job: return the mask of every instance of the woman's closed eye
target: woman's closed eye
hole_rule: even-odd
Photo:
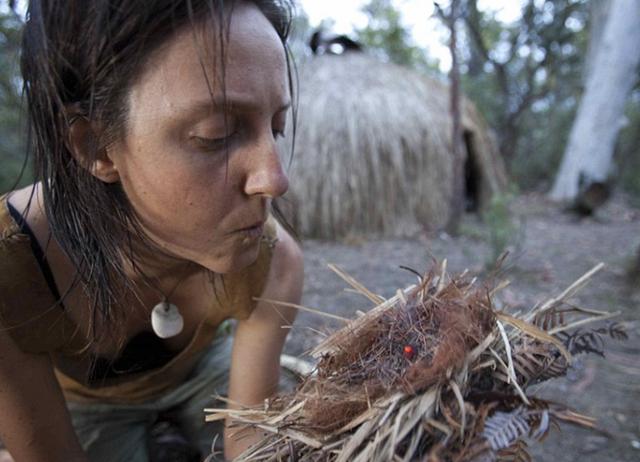
[[[227,148],[232,142],[235,138],[237,134],[236,131],[225,136],[213,138],[200,136],[196,135],[192,135],[189,139],[191,143],[195,148],[205,152],[209,152],[218,151]]]
[[[289,105],[287,105],[279,110],[275,114],[271,122],[272,126],[272,130],[273,138],[277,140],[279,138],[285,138],[285,131],[287,118],[287,114]]]
[[[190,141],[195,148],[205,152],[209,152],[218,151],[229,147],[231,143],[235,140],[238,132],[234,132],[224,137],[212,138],[194,135],[190,137]],[[272,135],[274,139],[284,138],[285,134],[284,129],[272,129]]]

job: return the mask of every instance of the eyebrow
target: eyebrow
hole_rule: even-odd
[[[220,96],[195,102],[187,106],[187,112],[191,115],[196,115],[206,113],[213,111],[220,111],[224,108],[233,112],[257,112],[262,109],[261,105],[256,103],[254,99],[235,95],[227,95],[227,97]],[[287,110],[291,107],[291,101],[289,100],[276,109],[277,113]]]

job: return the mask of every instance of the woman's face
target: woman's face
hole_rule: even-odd
[[[256,259],[262,230],[272,199],[286,193],[289,184],[276,149],[276,138],[282,134],[290,101],[284,48],[274,28],[256,7],[241,2],[233,11],[226,48],[224,90],[220,82],[220,54],[213,45],[218,31],[203,31],[204,27],[189,28],[175,37],[154,55],[131,90],[129,98],[129,115],[125,138],[109,149],[109,156],[118,172],[122,186],[148,234],[170,255],[193,261],[215,272],[226,273],[244,268]]]

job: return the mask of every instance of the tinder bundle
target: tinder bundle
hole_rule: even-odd
[[[272,399],[262,409],[214,410],[209,420],[229,418],[240,426],[250,425],[266,431],[268,436],[241,456],[239,460],[363,461],[470,461],[527,460],[527,441],[540,439],[557,423],[562,421],[589,427],[594,425],[592,419],[573,412],[561,405],[530,396],[527,391],[530,386],[565,374],[574,355],[582,353],[603,353],[603,337],[627,338],[622,326],[613,322],[593,327],[591,323],[611,318],[610,313],[581,309],[564,303],[603,265],[595,267],[558,296],[524,313],[506,313],[496,309],[493,298],[498,288],[479,283],[465,274],[449,276],[443,267],[427,274],[416,285],[398,292],[394,298],[384,301],[347,277],[347,281],[379,305],[351,322],[322,342],[312,353],[319,359],[315,372],[306,377],[295,392]]]

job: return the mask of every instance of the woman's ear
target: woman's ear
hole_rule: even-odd
[[[70,114],[69,121],[67,139],[67,147],[77,162],[94,176],[105,183],[113,183],[119,181],[119,173],[115,165],[109,155],[107,149],[99,147],[97,134],[92,123],[84,116],[77,114]]]

